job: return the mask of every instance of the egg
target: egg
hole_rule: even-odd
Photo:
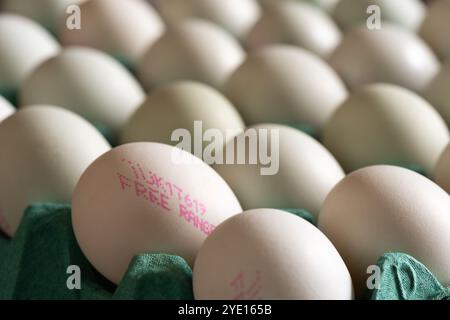
[[[225,86],[224,92],[238,109],[246,123],[250,125],[268,122],[272,122],[286,124],[307,125],[320,133],[325,124],[339,105],[347,96],[347,91],[343,83],[337,75],[326,63],[316,56],[297,47],[284,45],[275,45],[265,47],[250,54],[244,62],[231,76]]]
[[[3,0],[1,7],[5,12],[9,12],[28,17],[28,18],[32,19],[45,27],[52,32],[56,32],[58,26],[64,19],[70,17],[66,10],[72,5],[77,5],[86,0],[38,0],[40,1],[32,0]]]
[[[0,97],[0,122],[2,121],[8,117],[15,112],[15,108],[5,99],[1,96]]]
[[[187,81],[183,81],[156,88],[134,114],[122,131],[121,138],[122,143],[145,141],[158,142],[172,145],[176,145],[180,140],[174,138],[175,131],[183,129],[190,131],[190,137],[195,137],[197,133],[201,135],[209,130],[219,130],[226,143],[228,133],[232,139],[231,132],[243,132],[245,126],[240,116],[232,104],[218,91],[204,84]],[[196,132],[197,126],[201,126],[201,132]],[[195,145],[195,141],[190,141],[191,145]]]
[[[221,0],[165,0],[157,2],[157,7],[162,16],[170,23],[176,23],[183,19],[194,17],[210,21],[222,27],[239,39],[244,39],[251,28],[255,23],[259,17],[261,10],[257,0],[229,0],[225,1]]]
[[[297,208],[304,209],[315,215],[317,215],[328,193],[344,176],[343,170],[331,154],[317,141],[300,131],[286,126],[268,124],[252,127],[229,142],[224,151],[225,155],[234,149],[234,161],[229,161],[214,165],[214,169],[227,181],[239,199],[244,209],[267,208]],[[238,160],[243,155],[249,159],[257,157],[257,161],[248,160],[243,163]],[[239,142],[246,139],[250,140],[244,145]],[[258,146],[258,149],[252,149],[252,145]]]
[[[127,269],[132,258],[139,253],[164,253],[181,256],[192,266],[198,250],[205,239],[217,225],[226,219],[243,211],[240,204],[229,187],[214,170],[194,156],[177,148],[159,143],[142,142],[123,145],[112,150],[95,161],[84,173],[78,183],[72,199],[72,221],[76,238],[84,254],[96,269],[115,284],[119,283]],[[185,162],[176,162],[174,156],[179,153],[185,156]]]
[[[445,35],[448,30],[450,30],[450,0],[441,0],[430,3],[428,11],[424,21],[420,29],[419,33],[438,55],[442,60],[450,60],[450,38]]]
[[[89,46],[109,53],[134,68],[136,63],[144,53],[164,31],[164,25],[161,19],[154,9],[143,0],[129,0],[125,1],[109,0],[89,0],[84,2],[80,5],[81,17],[81,28],[77,29],[71,29],[67,28],[65,23],[60,26],[59,35],[61,42],[65,45]]]
[[[400,252],[408,254],[422,262],[438,279],[445,286],[450,285],[450,196],[430,180],[412,171],[392,166],[374,166],[359,170],[349,175],[331,191],[319,215],[319,227],[336,247],[348,267],[352,277],[357,297],[362,297],[369,276],[368,267],[375,264],[382,255],[389,252]]]
[[[334,8],[340,0],[296,0],[299,2],[303,2],[311,4],[323,10],[328,13],[332,12]],[[273,3],[280,2],[280,0],[259,0],[262,5],[267,6],[265,5],[270,5]]]
[[[0,210],[2,223],[1,228],[8,235],[13,236],[18,228],[24,209],[34,202],[70,202],[73,190],[79,178],[88,165],[99,156],[110,149],[109,145],[96,129],[83,119],[72,112],[57,107],[40,105],[42,106],[33,106],[20,110],[0,123],[0,182]]]
[[[298,46],[308,50],[322,57],[326,57],[336,48],[342,37],[341,32],[330,17],[315,7],[306,3],[290,0],[292,1],[281,1],[267,7],[263,14],[250,33],[247,41],[249,48],[259,48],[270,44],[283,43]]]
[[[427,99],[436,109],[441,115],[444,119],[450,128],[450,94],[449,90],[450,86],[450,63],[444,65],[438,75],[434,78],[426,90],[424,94]]]
[[[230,75],[244,59],[245,53],[237,41],[230,35],[219,27],[209,22],[194,19],[184,21],[170,28],[166,32],[147,52],[141,60],[138,69],[138,75],[145,88],[150,89],[155,86],[165,84],[179,80],[192,80],[202,82],[220,89]]]
[[[370,165],[381,164],[412,166],[418,166],[429,174],[433,172],[439,157],[449,141],[449,131],[444,121],[430,104],[414,93],[406,89],[388,84],[374,84],[363,87],[351,94],[349,98],[342,104],[326,125],[323,135],[323,144],[332,152],[344,169],[348,172]]]
[[[370,30],[365,26],[355,28],[346,33],[342,41],[329,58],[329,63],[338,73],[349,87],[353,90],[362,85],[378,82],[385,82],[401,86],[420,93],[428,86],[434,76],[438,73],[440,66],[438,59],[424,41],[414,34],[400,27],[384,23],[380,30]]]
[[[44,104],[54,104],[68,109],[84,117],[93,123],[106,128],[114,134],[118,132],[145,98],[144,91],[134,77],[121,65],[112,58],[101,52],[93,49],[78,47],[69,47],[64,49],[56,56],[48,60],[33,71],[23,84],[20,94],[21,105]]]
[[[10,14],[0,13],[0,95],[12,96],[31,71],[42,62],[52,56],[58,53],[60,47],[48,32],[34,22],[24,17]]]
[[[220,225],[206,240],[198,253],[193,272],[193,286],[195,298],[199,300],[273,300],[277,299],[296,300],[347,300],[353,298],[353,290],[352,281],[348,270],[339,254],[331,242],[314,226],[302,219],[286,212],[270,209],[257,209],[248,211],[230,218]]]
[[[347,30],[359,25],[364,24],[366,25],[369,20],[369,17],[377,12],[370,10],[370,6],[377,6],[379,9],[379,13],[380,21],[382,24],[386,22],[394,24],[405,28],[414,32],[419,28],[426,14],[426,6],[419,0],[360,0],[356,1],[352,0],[340,0],[337,4],[333,12],[333,16],[335,20],[342,29]]]
[[[445,150],[441,156],[436,167],[434,174],[435,180],[438,185],[439,185],[450,194],[450,144]]]

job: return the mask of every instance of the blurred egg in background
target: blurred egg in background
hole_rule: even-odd
[[[10,104],[11,103],[1,96],[0,97],[0,122],[15,112],[15,108]]]

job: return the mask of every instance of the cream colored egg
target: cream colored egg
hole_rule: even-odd
[[[440,73],[436,76],[428,87],[425,92],[425,96],[430,103],[434,106],[444,119],[450,128],[450,67],[450,63],[442,67]]]
[[[347,91],[343,83],[334,71],[318,57],[304,50],[292,46],[276,45],[263,48],[252,53],[246,60],[232,75],[226,85],[225,90],[226,94],[238,109],[243,117],[245,122],[250,125],[267,122],[283,123],[307,125],[320,132],[325,124],[339,105],[347,96]]]
[[[386,22],[401,26],[414,32],[419,28],[426,14],[426,5],[420,0],[340,0],[333,11],[333,16],[335,20],[342,29],[347,30],[359,25],[376,26],[375,18],[380,18],[381,25]]]
[[[138,69],[138,73],[145,88],[149,89],[155,86],[179,80],[192,80],[202,82],[220,88],[230,75],[244,59],[245,53],[237,41],[219,27],[209,22],[198,20],[186,20],[167,30],[165,34],[160,38],[156,42],[144,56]]]
[[[71,15],[66,12],[71,9],[71,5],[77,5],[86,0],[10,0],[3,0],[1,7],[5,12],[9,12],[28,17],[39,23],[51,31],[56,31],[59,24],[66,20]]]
[[[341,0],[297,0],[297,1],[311,4],[325,11],[326,12],[331,13],[337,4]],[[285,0],[259,0],[262,5],[267,6],[265,5],[270,5],[274,3],[283,1]]]
[[[335,187],[327,198],[319,216],[319,227],[337,248],[351,273],[357,297],[361,297],[366,287],[366,281],[373,272],[368,272],[368,267],[376,264],[381,255],[391,252],[401,252],[411,255],[427,266],[444,286],[450,285],[450,198],[448,194],[431,181],[419,174],[399,167],[383,166],[375,166],[362,169],[351,174]]]
[[[84,2],[80,5],[81,15],[81,28],[69,29],[64,22],[60,27],[59,34],[61,41],[64,45],[76,45],[93,47],[109,53],[113,55],[126,63],[133,66],[144,53],[164,31],[164,25],[161,19],[154,9],[147,3],[143,0],[89,0]]]
[[[157,7],[162,16],[170,23],[176,23],[183,19],[194,17],[210,21],[224,28],[239,39],[244,39],[247,34],[259,17],[261,10],[257,0],[229,0],[225,1],[221,0],[165,0],[157,2]]]
[[[322,57],[327,57],[336,48],[340,41],[342,36],[340,31],[334,22],[328,15],[317,8],[307,3],[292,0],[275,2],[271,5],[266,7],[264,13],[252,30],[246,42],[250,48],[257,48],[265,45],[277,43],[284,43],[299,46],[308,50]]]
[[[209,236],[201,248],[196,259],[193,274],[194,297],[199,300],[272,300],[276,299],[291,300],[347,300],[353,298],[353,286],[349,272],[338,252],[322,232],[306,221],[289,213],[271,209],[257,209],[244,212],[225,221]]]
[[[99,132],[86,121],[72,112],[54,106],[33,106],[17,112],[0,123],[0,178],[0,214],[1,228],[9,235],[13,236],[18,227],[25,208],[34,202],[70,202],[73,190],[80,176],[90,163],[102,154],[110,149],[109,145]]]
[[[145,98],[144,92],[137,81],[126,69],[112,58],[101,52],[93,49],[77,47],[71,47],[63,49],[60,54],[48,60],[37,68],[27,79],[24,83],[21,90],[21,105],[42,104],[53,104],[69,109],[81,115],[93,123],[107,128],[114,133],[118,132]]]
[[[449,133],[444,121],[431,105],[422,98],[407,89],[387,84],[374,84],[362,88],[351,95],[336,112],[324,128],[323,143],[334,155],[346,171],[349,172],[369,165],[382,164],[388,164],[406,166],[419,166],[429,174],[433,172],[439,157],[449,141]]]
[[[122,131],[121,138],[122,143],[146,141],[177,145],[181,142],[177,132],[187,130],[191,139],[187,142],[192,146],[201,145],[205,147],[211,143],[202,138],[209,132],[215,131],[217,139],[223,140],[213,142],[221,147],[236,134],[244,131],[245,126],[240,116],[234,107],[221,93],[206,85],[194,82],[176,82],[176,83],[160,87],[154,90],[134,114]],[[198,155],[202,158],[202,153]]]
[[[192,266],[198,250],[205,239],[217,225],[226,219],[242,211],[238,201],[229,187],[214,170],[194,156],[171,146],[155,143],[143,142],[120,146],[107,153],[94,162],[83,174],[75,190],[72,202],[72,221],[76,237],[83,252],[96,269],[114,283],[119,283],[134,256],[141,253],[165,253],[181,256]],[[186,157],[184,162],[177,162],[175,158],[179,152]]]
[[[438,73],[440,66],[439,62],[434,54],[424,41],[414,34],[402,28],[384,22],[380,30],[370,30],[365,26],[354,28],[347,33],[340,44],[329,58],[329,62],[352,90],[363,85],[378,82],[385,82],[399,85],[420,93],[427,87],[434,76]]]
[[[300,131],[289,127],[268,124],[251,127],[245,132],[229,142],[224,152],[227,158],[222,164],[217,164],[213,167],[229,184],[239,199],[244,209],[267,208],[300,208],[317,215],[328,193],[344,176],[344,172],[331,154],[317,141]],[[234,155],[230,157],[229,152],[234,150]],[[241,142],[248,139],[245,145]],[[234,160],[228,162],[228,157]],[[239,162],[243,158],[247,161]]]
[[[8,117],[15,112],[15,108],[5,99],[1,96],[0,97],[0,122],[2,121]]]
[[[16,91],[22,82],[35,67],[48,58],[58,53],[59,49],[59,45],[44,29],[34,22],[24,17],[15,15],[2,13],[0,16],[0,94],[10,94],[14,91]]]
[[[436,183],[439,185],[450,194],[450,144],[445,150],[441,156],[439,161],[438,162],[434,175]]]
[[[450,30],[450,0],[438,0],[440,1],[435,1],[430,4],[426,17],[420,29],[419,33],[438,55],[442,59],[446,61],[450,59],[450,39],[447,35],[448,30]]]

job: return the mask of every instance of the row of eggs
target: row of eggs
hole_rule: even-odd
[[[87,122],[69,111],[50,106],[27,106],[0,124],[1,172],[0,202],[5,218],[2,228],[12,236],[19,223],[23,208],[32,201],[70,201],[73,189],[73,221],[75,233],[83,251],[95,267],[116,284],[120,281],[133,255],[140,252],[165,252],[180,255],[194,266],[194,290],[197,298],[232,298],[241,295],[246,283],[258,282],[259,292],[251,292],[260,298],[352,298],[354,284],[357,296],[361,296],[366,276],[365,268],[389,249],[408,252],[426,264],[445,285],[449,283],[449,220],[443,213],[449,212],[449,195],[425,177],[404,169],[386,166],[364,168],[347,176],[331,153],[315,140],[297,130],[280,125],[259,125],[255,127],[280,129],[280,174],[265,178],[249,166],[217,166],[215,171],[205,164],[194,166],[172,165],[169,133],[176,128],[193,126],[191,121],[201,119],[210,128],[245,128],[240,112],[248,125],[264,122],[290,122],[308,124],[322,136],[323,143],[336,157],[347,172],[376,163],[419,164],[443,186],[448,182],[450,151],[446,152],[435,171],[435,166],[449,140],[446,124],[431,105],[411,91],[387,84],[368,85],[348,94],[342,82],[332,69],[317,57],[301,49],[287,46],[271,46],[254,52],[242,63],[243,56],[226,78],[206,63],[221,61],[221,39],[232,39],[211,23],[190,21],[179,27],[183,35],[162,42],[139,77],[146,89],[185,77],[207,83],[212,87],[194,82],[176,82],[154,89],[146,99],[137,81],[113,59],[92,49],[68,48],[62,50],[26,76],[19,92],[22,105],[53,104],[74,111],[94,123],[105,125],[124,143],[136,141],[158,141],[166,144],[146,143],[126,144],[112,150],[100,134]],[[403,85],[416,91],[439,66],[434,60],[418,59],[409,65],[408,54],[401,79],[375,75],[366,82],[385,81]],[[300,219],[273,209],[258,209],[239,214],[242,210],[263,207],[303,207],[319,217],[319,230]],[[193,44],[192,56],[178,53]],[[203,41],[189,41],[191,35],[203,34]],[[436,85],[445,103],[445,85]],[[373,59],[383,65],[384,54]],[[417,63],[424,72],[417,76]],[[20,57],[18,50],[8,56]],[[227,98],[216,89],[222,87]]]

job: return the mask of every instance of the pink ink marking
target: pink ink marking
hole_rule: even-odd
[[[143,198],[147,200],[149,200],[149,198],[147,195],[148,190],[147,189],[144,185],[136,181],[133,183],[135,184],[135,188],[136,196],[139,198]]]
[[[121,187],[122,190],[125,190],[125,186],[130,187],[131,187],[131,179],[130,179],[119,173],[117,173]]]
[[[246,275],[241,271],[229,284],[231,288],[235,293],[233,300],[255,300],[260,299],[258,296],[261,290],[261,275],[260,271],[256,271],[256,279],[247,286]]]
[[[168,205],[170,204],[168,203],[169,197],[162,193],[160,195],[160,202],[161,208],[162,208],[167,211],[171,211]]]

